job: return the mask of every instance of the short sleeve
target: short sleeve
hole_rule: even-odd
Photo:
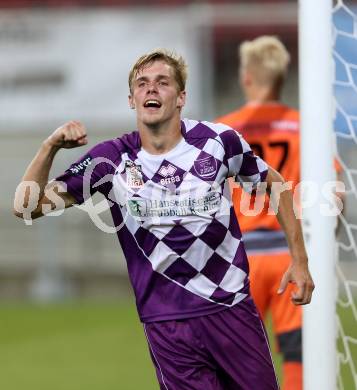
[[[259,157],[255,155],[249,145],[239,133],[233,129],[229,129],[220,134],[220,137],[223,143],[225,150],[225,160],[228,167],[228,176],[233,178],[242,185],[245,183],[251,183],[254,189],[261,182],[265,182],[268,171],[268,165]]]
[[[77,204],[81,204],[98,191],[102,193],[107,197],[112,188],[112,178],[115,173],[115,167],[120,159],[120,154],[111,141],[106,141],[95,146],[70,166],[62,175],[58,176],[55,180],[65,183],[67,190],[76,200]]]

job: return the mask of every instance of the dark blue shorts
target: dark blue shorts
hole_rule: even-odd
[[[233,307],[213,314],[200,317],[181,320],[157,322],[144,324],[145,332],[161,389],[167,390],[279,390],[270,351],[264,327],[251,298],[247,298]]]

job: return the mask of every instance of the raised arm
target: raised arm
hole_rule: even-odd
[[[303,305],[310,302],[312,294],[314,288],[314,284],[308,268],[308,259],[304,244],[303,236],[300,221],[295,214],[293,204],[293,198],[291,190],[281,191],[281,185],[284,184],[284,179],[277,171],[269,167],[268,174],[266,179],[269,191],[273,201],[278,205],[277,216],[279,222],[286,235],[292,258],[292,261],[288,269],[283,276],[281,282],[278,292],[280,294],[284,292],[289,282],[297,284],[297,289],[292,295],[292,300],[295,305]],[[274,182],[278,184],[273,185]]]
[[[59,150],[63,148],[69,149],[81,146],[87,144],[86,128],[79,122],[75,121],[71,121],[56,129],[42,144],[34,158],[27,168],[23,177],[16,190],[14,201],[14,214],[19,217],[25,219],[32,219],[37,218],[56,208],[56,210],[63,208],[71,207],[76,202],[73,196],[67,192],[60,184],[54,181],[49,182],[49,174],[54,158]],[[61,204],[55,203],[53,193],[62,200]],[[45,205],[49,206],[43,207]]]

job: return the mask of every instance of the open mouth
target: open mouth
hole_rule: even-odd
[[[145,100],[144,107],[149,108],[159,108],[161,107],[161,103],[158,100],[150,99],[146,101]]]

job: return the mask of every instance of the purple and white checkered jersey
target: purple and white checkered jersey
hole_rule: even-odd
[[[186,318],[210,314],[234,305],[246,297],[249,292],[248,263],[238,224],[231,203],[227,177],[233,177],[240,182],[250,182],[255,186],[266,178],[267,165],[253,153],[249,146],[239,134],[226,125],[183,119],[181,123],[182,140],[166,154],[151,155],[142,148],[139,133],[135,132],[98,144],[57,179],[66,183],[68,192],[72,194],[79,204],[99,190],[108,200],[117,234],[127,261],[129,275],[134,289],[140,318],[144,322]]]

